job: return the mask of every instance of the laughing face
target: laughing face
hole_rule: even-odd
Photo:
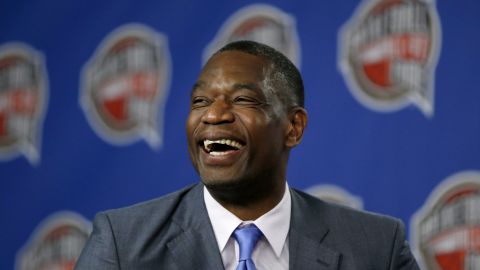
[[[191,96],[191,106],[186,125],[189,149],[191,159],[203,182],[208,188],[223,187],[247,187],[263,185],[264,189],[274,183],[283,183],[288,153],[288,147],[286,141],[288,130],[288,120],[276,93],[271,87],[268,79],[269,63],[260,57],[237,51],[226,51],[214,55],[205,66],[193,88]]]

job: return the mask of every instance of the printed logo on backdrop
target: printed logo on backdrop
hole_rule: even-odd
[[[480,269],[480,172],[467,171],[453,175],[441,183],[430,195],[425,204],[414,216],[411,223],[412,229],[412,241],[414,249],[424,266],[422,269],[433,270],[469,270]]]
[[[37,164],[40,159],[40,147],[43,122],[47,101],[47,75],[43,55],[26,44],[11,42],[0,47],[0,159],[5,160],[11,159],[20,155],[24,155],[31,164]]]
[[[434,0],[364,0],[357,9],[354,15],[342,28],[339,35],[339,67],[352,93],[362,104],[371,109],[384,112],[399,110],[410,104],[416,106],[427,116],[432,116],[434,109],[433,101],[434,95],[434,74],[440,49],[441,31]]]
[[[203,63],[205,63],[212,54],[226,44],[233,41],[244,40],[251,40],[266,44],[276,49],[284,54],[298,67],[300,66],[300,47],[294,17],[273,6],[261,4],[255,4],[243,8],[237,11],[226,20],[213,40],[205,49],[203,55]]]
[[[166,37],[143,25],[137,24],[129,24],[117,28],[102,41],[92,58],[86,64],[83,71],[81,98],[81,105],[91,125],[100,137],[113,144],[126,145],[142,139],[146,141],[151,148],[159,148],[162,142],[164,105],[166,101],[171,70],[170,63],[170,55]]]
[[[316,185],[304,190],[308,193],[316,197],[325,201],[334,203],[350,207],[356,209],[363,209],[363,201],[361,197],[356,196],[339,186],[328,184],[324,184],[320,185]]]
[[[91,226],[89,222],[79,215],[72,212],[60,212],[51,215],[47,218],[35,229],[26,245],[17,253],[16,270],[73,270],[75,264],[86,242],[91,230]]]

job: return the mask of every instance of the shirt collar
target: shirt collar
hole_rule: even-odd
[[[220,251],[222,252],[234,230],[242,223],[254,223],[262,232],[270,245],[273,249],[277,257],[280,257],[283,248],[286,241],[290,225],[291,207],[291,199],[288,184],[286,184],[285,192],[280,202],[272,209],[254,221],[248,221],[244,222],[226,209],[213,198],[206,187],[204,187],[204,199],[206,207]]]

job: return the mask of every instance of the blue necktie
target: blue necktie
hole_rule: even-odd
[[[254,224],[250,224],[242,227],[238,227],[234,232],[233,235],[239,245],[240,253],[239,259],[239,263],[236,270],[257,270],[251,258],[253,250],[257,242],[262,235],[262,233]]]

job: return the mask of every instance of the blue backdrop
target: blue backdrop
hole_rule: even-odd
[[[184,126],[189,107],[190,90],[199,72],[207,46],[219,37],[222,25],[238,11],[257,2],[250,1],[90,1],[66,1],[2,0],[0,4],[0,45],[28,46],[27,51],[36,52],[40,62],[39,69],[44,70],[44,92],[36,92],[43,97],[43,113],[38,114],[36,135],[38,159],[24,151],[11,149],[0,156],[0,269],[14,269],[16,257],[46,218],[60,211],[74,212],[90,221],[99,210],[121,207],[162,195],[199,180],[188,158]],[[439,60],[432,63],[426,79],[433,81],[432,112],[429,116],[414,101],[389,109],[378,109],[363,102],[356,96],[339,68],[341,55],[340,29],[359,12],[360,0],[337,1],[266,1],[262,3],[289,16],[294,35],[287,37],[296,45],[297,61],[304,78],[309,122],[303,142],[291,154],[288,172],[289,186],[306,189],[319,184],[332,184],[360,198],[364,209],[401,218],[409,228],[412,217],[425,203],[431,192],[447,177],[466,170],[480,170],[480,76],[476,75],[480,58],[479,11],[480,3],[474,0],[438,1],[435,5],[439,22],[437,35],[431,38]],[[163,142],[155,147],[140,137],[118,143],[110,141],[96,131],[81,105],[83,78],[82,72],[88,61],[93,59],[113,31],[131,23],[143,26],[163,37],[163,59],[171,58],[160,78],[164,86],[164,104],[158,103],[157,131]]]

